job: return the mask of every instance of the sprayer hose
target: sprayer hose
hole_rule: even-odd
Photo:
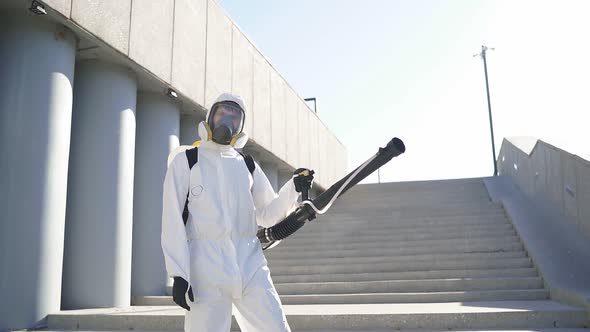
[[[300,220],[297,213],[291,213],[287,218],[275,225],[271,227],[260,230],[257,235],[260,241],[264,243],[280,240],[284,239],[291,235],[301,228],[305,223],[306,219]]]

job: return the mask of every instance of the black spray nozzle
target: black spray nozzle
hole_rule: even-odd
[[[396,137],[395,137],[387,144],[385,149],[392,149],[392,148],[396,150],[394,153],[393,157],[399,156],[401,154],[405,152],[405,146],[402,140]]]
[[[344,183],[348,182],[345,188],[340,192],[339,196],[342,195],[352,187],[357,184],[369,175],[388,162],[393,158],[398,156],[405,152],[405,145],[401,139],[394,137],[384,148],[380,148],[372,161],[367,164],[366,166],[349,181],[347,180],[354,175],[361,166],[358,167],[351,172],[332,186],[325,192],[317,198],[318,202],[317,206],[322,208],[340,188]],[[321,196],[325,194],[326,198]]]

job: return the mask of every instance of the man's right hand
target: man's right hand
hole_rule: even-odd
[[[190,308],[186,301],[185,295],[188,288],[188,293],[190,301],[194,301],[193,293],[192,290],[192,286],[189,290],[188,282],[181,277],[174,277],[173,290],[173,301],[178,305],[190,312]]]
[[[305,192],[311,189],[314,177],[315,171],[304,168],[300,168],[295,170],[294,174],[293,179],[295,186],[296,192]]]

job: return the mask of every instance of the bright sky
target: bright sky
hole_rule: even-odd
[[[262,0],[219,0],[220,4],[302,98],[316,97],[319,117],[348,149],[349,169],[354,168],[395,136],[404,140],[408,151],[381,169],[381,182],[490,176],[493,172],[491,144],[482,58],[472,56],[481,51],[481,44],[496,48],[487,55],[491,100],[497,154],[504,136],[533,136],[590,160],[590,0],[560,1],[396,0],[321,0],[280,1]],[[377,182],[376,172],[364,182]]]

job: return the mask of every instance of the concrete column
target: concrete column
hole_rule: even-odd
[[[180,117],[180,145],[192,145],[195,141],[200,140],[198,134],[198,125],[201,120],[198,116],[185,114]]]
[[[275,164],[271,163],[262,163],[260,166],[270,182],[272,186],[276,193],[280,188],[280,187],[278,183],[278,168]]]
[[[178,104],[172,99],[162,94],[139,94],[137,108],[137,136],[135,164],[135,180],[134,191],[132,289],[132,296],[147,296],[166,295],[167,274],[160,242],[161,234],[162,198],[163,192],[162,184],[167,170],[167,159],[170,152],[179,146],[180,116]]]
[[[130,306],[134,166],[136,123],[135,115],[137,84],[135,77],[130,70],[116,65],[94,61],[84,61],[77,64],[76,69],[72,126],[72,138],[67,207],[62,304],[63,309],[123,306]]]
[[[72,105],[72,89],[75,59],[75,36],[63,27],[47,21],[43,18],[15,12],[1,12],[0,18],[0,245],[0,330],[30,328],[41,322],[46,314],[60,310],[64,229]]]

